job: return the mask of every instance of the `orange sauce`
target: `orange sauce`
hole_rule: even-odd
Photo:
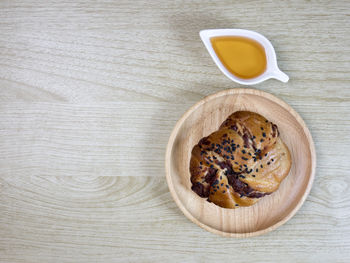
[[[225,36],[221,37],[211,37],[211,43],[215,52],[222,63],[226,68],[230,72],[234,75],[240,78],[245,79],[249,79],[254,78],[260,75],[265,71],[267,66],[267,62],[265,50],[263,46],[255,40],[248,38],[244,37],[232,36]]]

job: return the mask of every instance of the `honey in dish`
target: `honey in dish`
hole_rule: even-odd
[[[264,48],[261,44],[254,40],[249,38],[236,36],[224,36],[220,37],[211,37],[211,43],[215,52],[222,63],[226,68],[230,72],[234,75],[240,78],[245,79],[249,79],[257,77],[263,73],[266,69],[267,65],[266,53]]]

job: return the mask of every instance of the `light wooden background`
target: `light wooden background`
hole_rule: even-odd
[[[164,1],[125,0],[111,1],[57,1],[19,1],[1,0],[0,5],[0,262],[161,262],[349,262],[350,250],[350,1],[345,1]],[[176,121],[191,105],[205,96],[224,89],[241,87],[224,76],[214,64],[199,38],[198,31],[207,28],[243,28],[257,31],[268,37],[276,48],[280,68],[291,77],[287,85],[272,79],[254,87],[275,94],[297,110],[309,126],[316,145],[318,161],[315,183],[310,195],[301,210],[286,224],[275,231],[263,236],[247,239],[233,239],[223,238],[204,231],[185,218],[172,200],[165,181],[164,156],[167,140]]]

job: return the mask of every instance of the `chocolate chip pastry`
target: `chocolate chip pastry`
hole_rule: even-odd
[[[266,195],[269,195],[277,190],[282,180],[288,175],[291,165],[291,157],[288,149],[279,136],[279,132],[277,126],[260,115],[256,113],[245,111],[238,111],[229,116],[223,123],[217,131],[201,139],[197,145],[193,147],[190,163],[190,169],[192,186],[192,190],[200,196],[217,205],[224,208],[236,208],[240,206],[250,206],[254,204]]]

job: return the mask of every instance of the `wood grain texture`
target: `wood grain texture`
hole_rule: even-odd
[[[336,168],[344,172],[344,162],[350,139],[342,135],[350,131],[350,101],[349,74],[350,57],[349,2],[297,2],[289,3],[271,2],[263,4],[252,1],[244,4],[195,2],[187,3],[174,1],[144,6],[142,1],[129,2],[45,2],[35,1],[28,3],[18,1],[0,2],[0,97],[1,105],[0,132],[1,166],[4,171],[17,175],[27,174],[74,175],[95,174],[96,170],[101,175],[129,175],[130,167],[138,167],[138,175],[163,175],[164,151],[167,139],[176,121],[188,107],[205,96],[220,90],[240,86],[228,79],[217,69],[199,38],[198,31],[204,28],[237,27],[252,29],[264,34],[273,42],[277,53],[280,68],[291,76],[288,85],[271,79],[255,87],[272,93],[294,106],[310,127],[318,148],[321,166],[327,163],[321,157],[327,155]],[[124,139],[130,134],[136,137],[132,145]],[[147,157],[140,159],[147,152]]]
[[[246,262],[268,261],[313,262],[348,262],[350,241],[349,224],[349,205],[350,165],[348,161],[350,142],[350,11],[350,1],[220,1],[153,1],[108,1],[4,0],[0,4],[0,262],[70,262],[185,261],[212,261],[216,259]],[[273,94],[289,103],[304,119],[314,138],[318,160],[315,185],[306,203],[293,219],[279,229],[265,236],[246,240],[222,239],[204,231],[188,221],[175,206],[165,185],[164,172],[164,157],[166,142],[178,118],[193,104],[205,96],[221,90],[241,86],[227,79],[214,64],[199,38],[198,31],[207,28],[243,28],[257,31],[269,38],[275,48],[280,68],[291,77],[287,85],[271,79],[254,87]],[[130,177],[121,178],[93,176],[116,176],[160,176],[156,178]]]
[[[339,186],[339,179],[329,179],[327,185],[319,178],[316,182],[310,196],[303,207],[288,223],[269,234],[247,239],[230,239],[211,234],[192,223],[183,216],[171,198],[164,177],[56,177],[39,176],[21,177],[3,176],[0,180],[1,185],[0,200],[0,262],[159,262],[163,261],[178,262],[212,262],[223,261],[248,262],[265,261],[268,254],[268,262],[308,262],[347,262],[350,255],[350,223],[349,188]],[[343,183],[349,185],[350,181],[348,176]],[[339,191],[333,191],[336,186]]]

